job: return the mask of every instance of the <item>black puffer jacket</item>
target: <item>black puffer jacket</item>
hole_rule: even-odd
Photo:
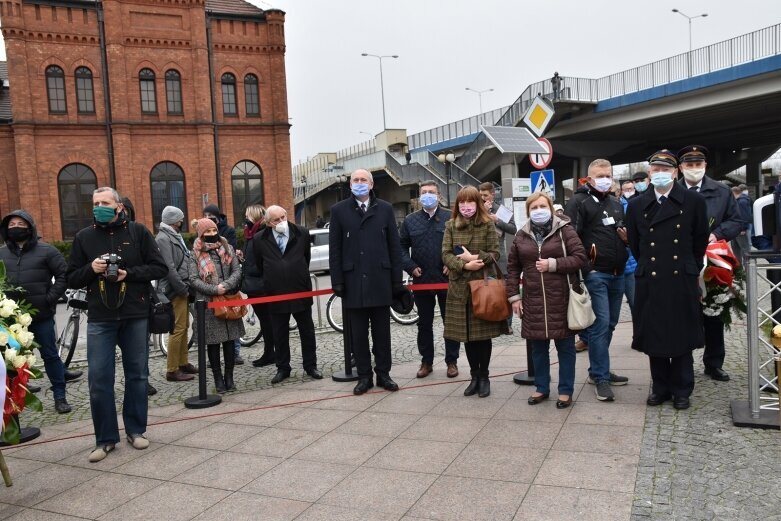
[[[128,222],[121,216],[119,220],[108,225],[95,225],[81,230],[76,235],[73,242],[68,270],[68,285],[72,288],[80,288],[87,287],[88,317],[90,321],[108,321],[149,317],[150,282],[165,277],[169,271],[153,237],[144,226],[133,222]],[[107,253],[116,253],[122,257],[121,267],[127,271],[126,281],[126,292],[121,305],[117,306],[121,299],[120,292],[121,284],[106,282],[104,296],[100,291],[99,282],[102,278],[94,272],[91,265],[93,260]],[[134,227],[132,234],[129,227]]]
[[[5,264],[7,272],[7,279],[10,284],[24,289],[24,293],[9,292],[8,297],[15,299],[23,299],[37,309],[38,313],[33,318],[35,322],[50,318],[55,314],[57,301],[65,292],[67,285],[66,279],[67,265],[64,258],[56,248],[38,240],[37,230],[32,216],[23,210],[16,210],[7,215],[0,223],[0,236],[6,244],[0,248],[0,258]],[[27,221],[32,232],[31,237],[20,249],[15,242],[9,241],[7,237],[8,225],[12,217],[19,217]]]

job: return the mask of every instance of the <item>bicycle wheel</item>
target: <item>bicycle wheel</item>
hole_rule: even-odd
[[[166,333],[161,334],[156,334],[152,336],[153,345],[157,347],[162,354],[167,357],[168,351],[168,345],[170,334]],[[192,307],[190,307],[188,311],[190,315],[189,317],[188,338],[188,350],[192,348],[195,342],[196,336],[194,333],[195,320]]]
[[[403,325],[411,325],[417,323],[419,319],[416,306],[414,304],[410,313],[403,315],[399,314],[391,308],[390,310],[392,319],[396,322]]]
[[[58,348],[58,354],[63,361],[64,367],[68,367],[74,355],[79,333],[80,321],[80,314],[73,313],[70,317],[57,342]]]
[[[329,324],[332,328],[338,332],[343,332],[342,318],[341,315],[342,311],[341,300],[336,294],[332,294],[327,302],[326,309],[326,317]]]
[[[245,335],[240,338],[240,342],[243,347],[248,347],[258,342],[261,337],[262,331],[259,317],[256,315],[253,307],[249,305],[249,311],[243,318],[245,331]]]
[[[289,331],[295,331],[297,328],[297,324],[295,320],[292,315],[290,316],[288,327]]]

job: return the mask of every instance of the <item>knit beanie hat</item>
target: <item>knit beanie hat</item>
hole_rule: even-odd
[[[203,236],[204,232],[212,228],[217,229],[217,227],[213,221],[207,218],[197,219],[196,230],[197,234],[199,238]]]
[[[172,206],[166,206],[162,212],[162,222],[166,224],[171,225],[178,223],[184,219],[184,213],[179,208]]]

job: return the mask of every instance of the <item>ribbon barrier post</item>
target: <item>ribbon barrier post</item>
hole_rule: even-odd
[[[184,403],[186,408],[195,409],[206,408],[214,406],[222,402],[222,398],[218,395],[208,395],[206,383],[206,352],[205,329],[205,316],[207,304],[206,300],[199,300],[195,302],[196,314],[197,333],[198,347],[198,358],[199,396],[185,399]]]
[[[516,384],[521,385],[534,385],[534,379],[535,375],[534,370],[532,355],[532,349],[527,340],[526,345],[527,363],[528,371],[520,372],[513,376],[513,380]]]
[[[352,360],[351,330],[351,326],[348,314],[345,311],[344,300],[341,299],[343,327],[343,337],[345,364],[345,368],[343,372],[337,372],[332,375],[332,380],[339,382],[349,382],[358,380],[358,375],[353,373],[351,360]]]

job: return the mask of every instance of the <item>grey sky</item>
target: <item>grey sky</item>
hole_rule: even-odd
[[[248,0],[264,9],[274,6],[286,12],[287,76],[293,164],[321,152],[335,151],[369,138],[359,130],[375,134],[383,128],[378,60],[361,56],[362,52],[381,55],[399,54],[399,60],[383,60],[387,122],[389,128],[404,128],[413,133],[478,113],[478,96],[464,88],[495,89],[482,95],[484,111],[512,103],[528,84],[548,78],[557,70],[561,75],[596,78],[688,51],[688,20],[670,10],[676,7],[691,17],[707,11],[708,18],[693,20],[693,46],[704,46],[781,22],[780,0],[630,0],[558,0],[554,2],[495,0],[396,0],[392,2],[364,0]]]

